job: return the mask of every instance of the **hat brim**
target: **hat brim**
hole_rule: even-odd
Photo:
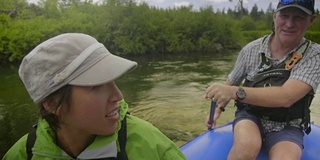
[[[276,11],[277,12],[283,9],[290,7],[295,7],[300,9],[309,15],[312,15],[312,11],[309,10],[299,5],[295,4],[290,4],[292,5],[285,5],[277,8]]]
[[[121,76],[127,72],[135,69],[137,65],[137,63],[114,55],[113,54],[109,54],[91,67],[78,76],[68,83],[68,84],[72,85],[83,86],[95,86],[104,84],[113,81]]]

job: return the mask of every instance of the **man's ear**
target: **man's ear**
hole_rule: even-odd
[[[272,19],[273,17],[273,22],[275,20],[277,15],[276,16],[277,12],[273,12]]]
[[[311,24],[317,19],[317,15],[315,14],[314,14],[312,15],[311,16],[310,22]]]

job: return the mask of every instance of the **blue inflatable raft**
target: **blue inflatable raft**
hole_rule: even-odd
[[[209,130],[192,140],[188,142],[184,145],[180,147],[182,151],[186,156],[188,160],[202,160],[223,159],[227,159],[228,154],[232,146],[233,142],[232,121],[230,123],[220,126],[212,130]],[[320,126],[313,124],[311,125],[312,130],[310,134],[304,136],[304,148],[302,158],[302,160],[320,160]],[[267,154],[263,151],[261,151],[258,156],[257,160],[268,160]]]

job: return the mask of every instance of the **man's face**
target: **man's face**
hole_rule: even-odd
[[[273,20],[274,20],[276,36],[277,36],[280,43],[289,45],[290,44],[299,44],[299,43],[304,36],[308,28],[309,28],[316,17],[317,16],[311,16],[299,9],[294,7],[289,7],[284,9],[283,9],[278,12],[274,13]]]

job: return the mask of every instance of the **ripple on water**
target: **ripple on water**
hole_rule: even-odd
[[[163,132],[171,139],[175,141],[179,141],[180,143],[188,141],[204,132],[207,129],[204,124],[205,118],[209,111],[211,102],[208,100],[204,99],[204,89],[206,85],[194,82],[178,84],[174,81],[168,80],[170,81],[161,81],[156,84],[153,88],[143,94],[144,98],[139,102],[134,103],[129,110],[130,114],[135,115],[141,118],[150,122],[157,127]],[[222,123],[230,122],[233,118],[232,114],[226,114],[232,116],[225,116],[218,120]],[[232,106],[231,108],[226,113],[232,112]]]
[[[204,99],[204,89],[207,85],[195,82],[183,83],[179,83],[175,80],[182,80],[178,74],[173,80],[167,77],[155,76],[158,78],[162,77],[167,79],[158,81],[153,88],[145,92],[140,96],[144,96],[143,100],[135,103],[130,108],[130,113],[148,121],[157,127],[178,145],[181,145],[206,131],[207,129],[204,124],[205,118],[208,115],[210,107],[210,101]],[[235,109],[232,101],[228,105],[226,110],[219,119],[217,125],[221,125],[233,120]],[[320,124],[320,117],[319,119],[320,111],[319,104],[320,98],[316,97],[311,106],[312,114],[311,112],[312,119],[316,124]],[[317,95],[320,95],[318,88]]]

